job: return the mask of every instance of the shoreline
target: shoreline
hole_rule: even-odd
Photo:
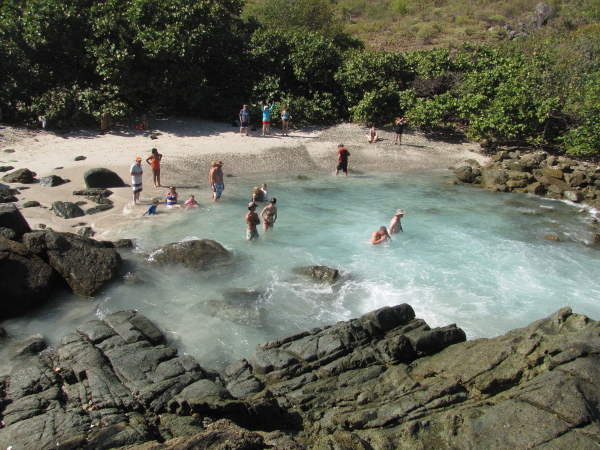
[[[394,145],[394,132],[379,129],[380,142],[369,144],[365,137],[366,127],[351,123],[345,123],[326,128],[313,128],[302,130],[291,130],[290,136],[281,136],[279,128],[273,128],[270,136],[260,137],[260,131],[250,132],[251,136],[241,136],[238,129],[227,124],[210,122],[192,118],[170,117],[150,122],[151,131],[138,130],[132,127],[116,127],[104,135],[91,128],[81,129],[62,134],[41,130],[28,130],[4,125],[0,127],[0,165],[28,169],[37,173],[36,178],[55,174],[71,181],[56,187],[43,187],[37,182],[30,184],[10,184],[0,181],[0,188],[28,188],[21,190],[16,204],[34,231],[41,223],[57,231],[75,231],[76,226],[94,226],[92,222],[101,221],[132,206],[131,187],[113,188],[110,198],[114,203],[114,208],[97,214],[71,219],[61,219],[49,209],[54,201],[83,201],[84,197],[71,195],[73,191],[86,188],[82,175],[91,168],[103,167],[115,171],[128,186],[131,181],[129,168],[137,155],[141,157],[144,170],[141,213],[152,197],[162,200],[169,185],[197,186],[208,191],[207,178],[211,160],[218,159],[224,162],[223,169],[226,175],[242,179],[254,176],[277,173],[310,176],[314,172],[328,173],[337,165],[337,145],[342,142],[350,152],[349,175],[373,172],[386,172],[445,169],[472,159],[485,163],[490,158],[477,152],[477,143],[450,143],[430,140],[418,132],[404,133],[402,146]],[[161,188],[153,187],[150,168],[145,161],[154,146],[163,156],[161,167]],[[23,202],[37,200],[43,207],[22,208]],[[84,161],[73,161],[76,156],[86,156]],[[89,203],[82,208],[94,206]]]

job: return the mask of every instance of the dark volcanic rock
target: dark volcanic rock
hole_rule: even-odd
[[[0,293],[0,318],[17,315],[45,302],[49,297],[55,282],[55,274],[51,267],[40,258],[29,251],[25,245],[0,237]]]
[[[25,219],[15,205],[11,204],[0,204],[0,227],[10,228],[16,232],[19,238],[26,233],[31,232],[31,228]]]
[[[14,166],[0,166],[0,172],[6,172],[14,169]]]
[[[50,176],[42,177],[40,179],[40,185],[46,187],[52,187],[60,185],[65,183],[65,180],[59,176],[55,175],[48,175]]]
[[[8,183],[22,183],[26,184],[33,183],[36,173],[29,170],[30,169],[22,168],[24,169],[19,169],[12,172],[3,176],[2,180]]]
[[[38,207],[42,205],[37,201],[26,201],[28,202],[24,202],[22,206],[24,207],[22,208]]]
[[[113,194],[113,192],[107,189],[97,188],[91,188],[82,190],[74,191],[73,190],[73,195],[77,195],[95,197],[104,197],[104,198],[108,197]]]
[[[99,204],[94,207],[90,208],[89,208],[84,212],[88,215],[91,215],[99,213],[113,208],[113,204]]]
[[[10,240],[15,240],[19,239],[17,233],[13,230],[9,228],[4,227],[0,227],[0,236]]]
[[[84,179],[87,188],[104,188],[102,189],[111,188],[124,187],[125,185],[124,181],[114,172],[105,168],[97,168],[88,170],[84,174]]]
[[[84,216],[85,212],[77,205],[75,203],[69,202],[55,201],[52,205],[52,209],[56,215],[64,219],[69,219]]]
[[[222,245],[215,241],[206,239],[201,240],[194,240],[168,244],[151,252],[148,256],[151,262],[159,265],[178,264],[194,269],[205,269],[209,267],[230,261],[234,257],[232,253],[225,249]]]
[[[455,176],[461,181],[467,183],[473,183],[480,174],[480,172],[478,169],[474,171],[471,166],[463,166],[458,168],[454,172]]]
[[[22,239],[30,251],[49,261],[50,265],[62,276],[76,294],[83,296],[92,296],[118,275],[118,271],[122,264],[122,260],[119,254],[113,249],[107,248],[101,243],[89,238],[69,233],[62,233],[51,231],[36,232],[27,234]]]

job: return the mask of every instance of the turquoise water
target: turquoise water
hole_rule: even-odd
[[[202,207],[192,211],[164,210],[158,217],[140,218],[142,208],[113,215],[114,231],[101,238],[134,237],[137,243],[136,251],[124,253],[128,269],[139,282],[114,284],[91,300],[64,295],[33,316],[4,323],[11,335],[43,334],[52,343],[84,321],[125,309],[136,309],[157,323],[180,352],[193,354],[204,367],[220,369],[233,360],[250,356],[256,344],[301,330],[346,320],[384,306],[408,302],[431,327],[455,323],[465,330],[469,339],[495,336],[544,317],[565,306],[600,320],[598,272],[600,249],[589,246],[593,233],[598,231],[590,212],[571,204],[519,194],[505,194],[441,183],[451,175],[445,170],[434,172],[352,175],[346,178],[321,175],[305,180],[289,177],[262,179],[230,178],[220,203],[210,203],[208,189],[180,187],[180,199],[193,192]],[[152,269],[143,264],[144,253],[167,243],[198,238],[214,239],[236,254],[238,261],[232,268],[204,274],[177,268]],[[252,187],[267,181],[270,195],[278,198],[279,219],[274,229],[252,242],[245,241],[245,215]],[[224,317],[205,305],[206,301],[223,301],[223,292],[232,289],[257,291],[257,301],[250,304],[251,311],[260,311],[249,324],[234,313]],[[338,268],[343,276],[334,285],[320,284],[296,274],[293,268],[316,264]],[[404,232],[394,236],[391,242],[377,246],[369,245],[371,234],[382,225],[387,225],[398,207],[407,211],[402,221]],[[558,234],[560,243],[544,239],[545,234]]]

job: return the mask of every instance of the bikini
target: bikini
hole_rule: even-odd
[[[177,202],[177,198],[176,196],[172,196],[168,194],[167,193],[166,200],[167,200],[166,203],[167,206],[175,205]]]

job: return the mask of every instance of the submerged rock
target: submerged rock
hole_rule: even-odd
[[[229,261],[233,258],[233,254],[226,249],[220,244],[213,240],[204,239],[200,240],[193,240],[168,244],[151,252],[148,256],[150,262],[159,265],[177,264],[194,269],[206,269]]]
[[[328,282],[332,283],[338,278],[339,274],[339,270],[331,268],[327,266],[320,266],[317,265],[313,266],[295,268],[295,272],[306,275],[319,280]]]

